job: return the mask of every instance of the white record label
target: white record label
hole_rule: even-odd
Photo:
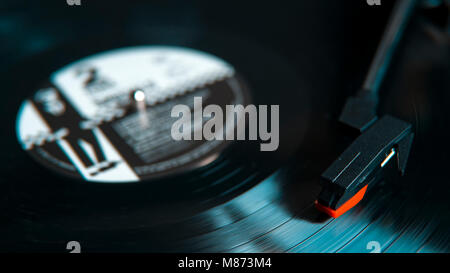
[[[17,118],[17,136],[23,148],[42,164],[61,173],[88,181],[103,182],[135,182],[204,165],[214,160],[225,145],[224,141],[217,140],[207,141],[175,141],[171,136],[171,126],[175,119],[170,116],[173,105],[183,104],[193,108],[194,97],[202,97],[203,103],[224,106],[228,104],[244,104],[247,97],[245,85],[236,77],[234,67],[215,56],[191,49],[167,46],[138,46],[107,51],[90,56],[68,65],[53,73],[48,81],[41,85],[31,97],[23,102]]]

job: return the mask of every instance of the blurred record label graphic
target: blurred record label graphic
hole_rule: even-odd
[[[224,107],[228,104],[247,104],[248,94],[243,82],[235,75],[234,67],[222,60],[209,54],[186,48],[166,46],[139,46],[113,50],[93,55],[66,66],[52,74],[49,81],[45,83],[28,99],[21,105],[16,124],[17,136],[23,148],[42,164],[60,173],[90,181],[101,182],[131,182],[144,180],[205,165],[214,160],[226,145],[223,140],[204,141],[174,141],[171,136],[171,126],[177,118],[171,117],[171,110],[174,105],[185,104],[193,108],[193,97],[200,97],[208,104],[214,104]]]

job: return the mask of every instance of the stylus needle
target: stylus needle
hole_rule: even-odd
[[[382,169],[396,159],[395,163],[400,174],[403,175],[406,167],[410,149],[414,135],[410,124],[391,116],[387,115],[377,121],[366,131],[359,136],[322,175],[323,188],[316,202],[317,208],[333,217],[338,217],[356,205],[363,197],[368,187],[369,183],[378,179],[379,174],[382,174]]]
[[[413,137],[410,124],[390,116],[386,116],[379,120],[376,114],[379,88],[391,60],[393,54],[417,0],[399,0],[394,8],[386,29],[370,67],[361,90],[355,96],[348,99],[338,121],[354,129],[358,130],[361,134],[322,175],[323,188],[316,202],[316,208],[333,217],[338,217],[356,205],[363,197],[370,182],[378,180],[383,168],[397,155],[397,166],[400,173],[404,173]]]

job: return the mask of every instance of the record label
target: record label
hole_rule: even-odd
[[[176,141],[171,136],[171,128],[176,118],[171,117],[171,109],[178,104],[188,105],[192,110],[195,97],[201,97],[204,104],[215,104],[223,107],[229,104],[244,104],[248,98],[248,92],[244,83],[235,74],[235,69],[225,61],[210,54],[186,48],[166,46],[140,46],[112,50],[96,54],[68,65],[52,74],[49,81],[45,82],[30,98],[23,102],[19,111],[16,124],[17,135],[21,146],[42,164],[60,173],[88,181],[103,182],[131,182],[140,181],[205,165],[214,160],[227,144],[224,140]]]

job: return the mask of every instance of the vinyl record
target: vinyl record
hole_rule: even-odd
[[[274,52],[236,37],[211,33],[198,34],[188,29],[161,28],[141,30],[138,36],[126,33],[120,37],[96,37],[48,51],[20,64],[10,72],[6,85],[13,95],[1,108],[5,110],[4,121],[7,133],[5,147],[12,158],[5,158],[3,164],[11,164],[4,175],[2,197],[5,217],[14,219],[6,224],[10,227],[20,226],[38,216],[39,225],[32,224],[23,241],[50,236],[49,246],[73,232],[96,241],[96,232],[109,237],[143,228],[147,234],[160,234],[160,229],[167,231],[167,224],[175,227],[193,215],[227,201],[267,179],[286,162],[302,144],[310,118],[309,90],[298,79],[298,72]],[[267,152],[261,151],[263,140],[177,141],[170,139],[170,108],[179,103],[192,104],[194,97],[202,97],[205,103],[223,106],[227,104],[264,106],[270,110],[272,104],[280,108],[279,124],[276,149]],[[136,104],[129,105],[130,97],[143,90],[147,95],[144,117],[150,124],[142,125],[142,117]],[[104,160],[105,165],[93,164]],[[19,249],[30,245],[16,245]],[[17,241],[13,233],[10,238]]]

